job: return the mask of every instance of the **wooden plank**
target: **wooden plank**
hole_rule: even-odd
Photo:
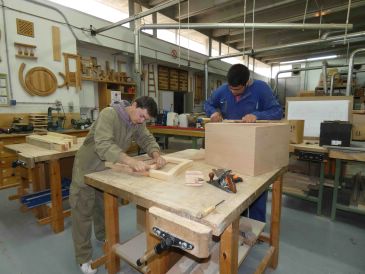
[[[59,27],[55,26],[52,26],[52,37],[53,55],[53,60],[56,61],[61,61],[61,46],[60,35],[60,31]]]
[[[47,149],[52,150],[56,150],[61,152],[69,150],[69,143],[68,141],[64,141],[59,139],[57,140],[53,138],[42,135],[28,135],[30,136],[26,136],[26,143],[41,147]]]
[[[49,131],[48,133],[47,131],[47,135],[58,137],[62,139],[71,139],[73,144],[77,144],[77,136],[75,136],[64,134],[53,132]]]
[[[155,207],[151,207],[149,210],[149,215],[150,233],[153,233],[153,228],[155,227],[160,229],[166,232],[171,233],[176,237],[186,241],[195,247],[191,250],[186,249],[185,251],[199,258],[206,258],[209,256],[212,236],[212,230],[208,227],[199,223],[193,221],[186,218],[181,217],[177,215],[162,209]]]
[[[221,236],[220,247],[220,254],[219,259],[220,273],[233,274],[238,272],[238,246],[239,224],[239,217],[235,221],[230,224]]]
[[[115,252],[118,256],[119,257],[127,262],[131,266],[141,272],[141,268],[137,266],[136,261],[143,256],[145,251],[147,248],[146,238],[146,234],[143,232],[122,244],[116,244],[114,247]]]

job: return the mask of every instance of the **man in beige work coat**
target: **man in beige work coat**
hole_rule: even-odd
[[[159,168],[166,164],[165,160],[160,156],[159,147],[153,136],[148,130],[144,122],[148,119],[157,115],[157,106],[154,100],[148,96],[144,96],[136,99],[130,106],[125,100],[120,104],[105,108],[100,113],[98,118],[92,126],[83,144],[78,151],[75,158],[72,181],[70,192],[70,201],[72,217],[72,231],[76,260],[80,264],[80,268],[83,273],[95,274],[97,270],[91,269],[92,249],[91,241],[92,221],[94,224],[94,231],[96,239],[103,242],[105,238],[104,221],[103,198],[101,191],[89,186],[84,183],[84,175],[93,172],[105,170],[105,161],[116,163],[117,162],[126,164],[136,171],[141,171],[149,169],[147,165],[130,157],[125,153],[131,145],[132,139],[145,151],[154,159]]]

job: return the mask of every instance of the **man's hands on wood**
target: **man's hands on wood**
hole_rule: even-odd
[[[245,115],[243,118],[242,116],[242,121],[246,123],[255,123],[257,119],[256,115],[252,114],[249,114]]]
[[[211,122],[220,122],[224,119],[223,118],[220,112],[214,112],[210,117]]]

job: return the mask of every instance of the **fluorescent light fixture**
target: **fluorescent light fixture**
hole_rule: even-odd
[[[66,0],[47,0],[56,3],[60,5],[74,9],[82,12],[105,20],[114,23],[129,17],[129,15],[116,9],[101,3],[94,0],[72,0],[74,1]]]
[[[285,64],[302,63],[306,62],[322,60],[333,59],[337,57],[337,55],[330,55],[328,56],[316,57],[305,59],[296,60],[290,61],[280,62],[280,65]]]
[[[305,59],[308,61],[324,60],[327,59],[333,59],[337,57],[337,55],[331,55],[329,56],[317,57]]]
[[[288,61],[280,62],[280,65],[288,64],[297,63],[301,63],[306,61],[306,59],[299,59],[301,60]]]

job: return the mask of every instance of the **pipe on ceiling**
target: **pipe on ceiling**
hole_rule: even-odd
[[[172,0],[160,4],[148,10],[129,17],[107,26],[94,30],[92,30],[92,35],[96,35],[97,34],[116,27],[120,26],[124,24],[138,19],[144,17],[161,10],[179,3],[186,1],[184,0]]]
[[[173,24],[150,24],[142,25],[140,29],[203,29],[210,29],[214,28],[221,29],[241,29],[245,27],[247,28],[264,29],[325,29],[352,29],[354,25],[350,24],[334,24],[336,23],[328,24],[313,24],[291,23],[189,23],[191,24],[183,23],[181,24],[175,23]]]
[[[143,29],[201,29],[224,28],[233,28],[254,27],[258,29],[263,28],[269,28],[300,29],[342,29],[346,28],[352,29],[354,25],[350,24],[305,24],[283,23],[201,23],[199,24],[153,24],[143,25],[136,27],[134,31],[135,41],[135,53],[134,57],[135,65],[135,72],[139,73],[143,70],[141,69],[140,52],[140,31]],[[270,47],[257,50],[256,53],[268,50],[279,49],[284,47],[280,46],[278,47]],[[239,55],[245,55],[252,52],[252,50],[240,53]],[[208,87],[206,84],[205,89],[205,100],[207,97]],[[294,43],[289,46],[295,46],[299,43]],[[327,40],[323,40],[317,39],[322,42]],[[207,77],[206,80],[207,83]]]
[[[354,63],[354,59],[355,55],[361,52],[365,52],[365,48],[361,48],[354,50],[351,54],[349,59],[348,72],[347,82],[346,91],[346,96],[349,96],[351,92],[351,90],[352,74]]]
[[[317,44],[334,41],[341,40],[344,38],[344,35],[340,35],[336,36],[332,36],[325,39],[317,39],[299,42],[276,46],[272,47],[268,47],[255,50],[256,51],[250,50],[248,50],[237,53],[230,54],[222,56],[209,57],[205,62],[206,64],[204,65],[205,71],[205,75],[208,75],[208,64],[210,61],[232,57],[244,55],[251,55],[268,51],[279,50],[284,49],[301,46],[305,46]],[[359,32],[347,34],[347,40],[354,38],[361,37],[365,37],[365,31],[360,31],[362,32]],[[208,77],[206,77],[205,80],[205,99],[207,98],[208,90]],[[274,94],[277,87],[277,81],[274,90]]]

